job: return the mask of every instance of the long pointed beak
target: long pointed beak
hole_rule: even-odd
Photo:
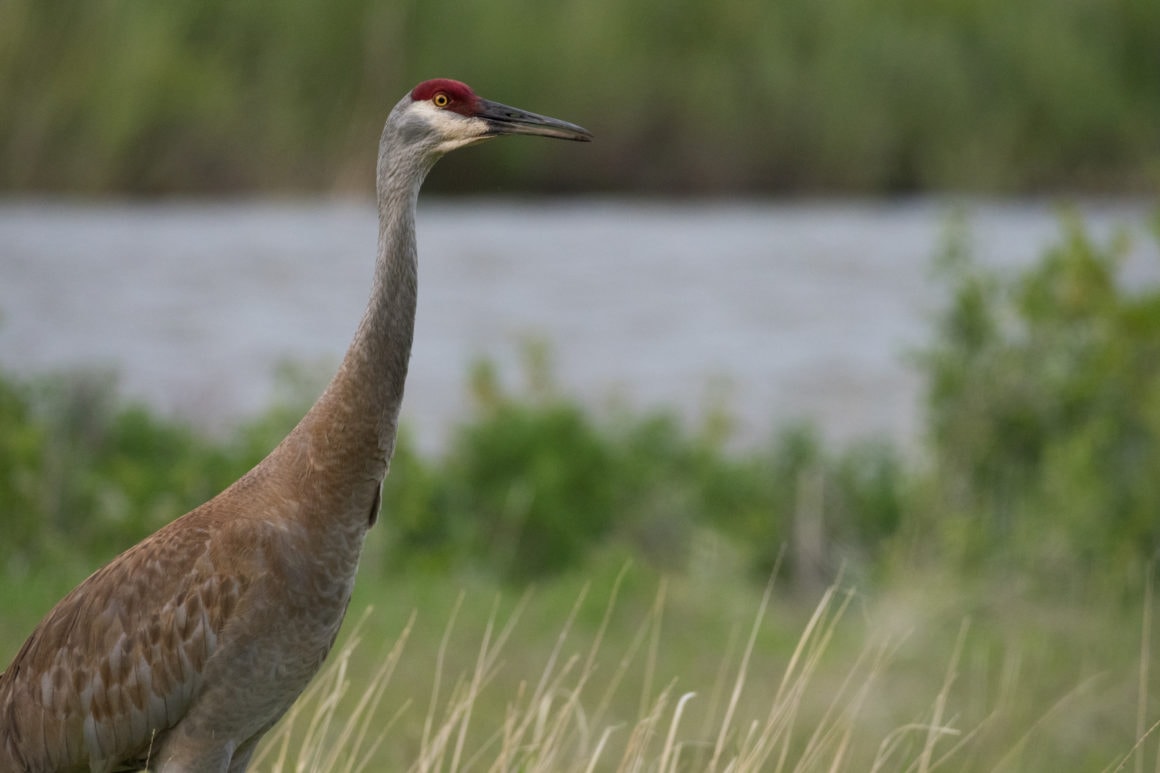
[[[475,115],[485,120],[489,127],[489,133],[494,135],[515,134],[535,135],[577,141],[591,141],[592,133],[580,126],[557,119],[525,111],[485,99],[479,99],[479,107]]]

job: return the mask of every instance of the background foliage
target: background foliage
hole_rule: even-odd
[[[736,448],[723,414],[691,427],[669,414],[591,414],[553,386],[546,352],[529,350],[525,388],[509,393],[486,362],[470,374],[477,410],[436,457],[420,454],[404,433],[385,488],[384,516],[371,534],[352,610],[374,605],[367,642],[412,641],[413,656],[392,683],[380,769],[405,769],[430,740],[425,722],[401,717],[408,703],[436,708],[441,678],[453,694],[484,659],[495,616],[530,579],[541,588],[475,716],[506,719],[540,676],[519,666],[555,661],[566,632],[600,643],[612,655],[585,657],[580,682],[611,691],[622,678],[630,694],[597,706],[612,727],[652,726],[656,695],[698,690],[688,715],[710,728],[735,670],[745,693],[730,743],[770,712],[769,693],[797,659],[800,630],[813,683],[787,692],[793,756],[835,721],[857,729],[846,767],[867,770],[886,748],[926,770],[952,757],[960,769],[1105,769],[1157,759],[1158,678],[1149,636],[1157,604],[1144,584],[1160,546],[1160,286],[1130,286],[1121,274],[1122,243],[1093,243],[1079,223],[1065,219],[1058,242],[1032,269],[1010,276],[981,268],[961,235],[951,239],[939,264],[950,300],[914,360],[927,382],[924,436],[904,449],[874,438],[829,449],[810,426],[788,426],[758,447]],[[434,173],[430,187],[493,193],[506,190],[695,193],[1146,191],[1160,177],[1160,4],[1152,0],[828,0],[497,1],[245,0],[3,0],[0,8],[0,194],[304,191],[368,192],[377,136],[388,108],[416,81],[441,74],[465,79],[489,97],[586,124],[598,137],[582,156],[500,144]],[[219,439],[122,401],[111,378],[83,373],[32,379],[0,371],[0,664],[61,595],[102,561],[229,484],[278,442],[306,406],[292,399]],[[811,628],[818,591],[834,579],[856,580],[846,621]],[[762,584],[776,564],[783,575],[751,660],[739,647]],[[374,684],[385,654],[364,643],[348,674],[356,685]],[[711,748],[716,735],[701,733],[688,749]],[[542,727],[548,703],[534,703],[535,727]]]
[[[255,0],[87,0],[5,0],[0,12],[0,191],[123,191],[369,190],[378,133],[388,108],[417,81],[434,76],[460,77],[493,98],[585,124],[598,138],[582,157],[502,148],[465,157],[452,177],[434,174],[436,187],[491,191],[497,188],[720,192],[842,191],[891,192],[950,188],[997,192],[1055,189],[1137,191],[1155,183],[1160,159],[1160,6],[1153,0],[952,0],[831,0],[718,0],[573,0],[547,5],[529,0],[478,1]]]
[[[1160,543],[1160,338],[1160,286],[1129,286],[1120,274],[1124,239],[1097,245],[1075,220],[1066,219],[1058,242],[1032,267],[1016,275],[1001,275],[972,261],[965,239],[951,238],[940,264],[949,299],[916,362],[927,382],[926,436],[918,449],[903,450],[875,438],[838,450],[826,449],[808,426],[789,426],[763,447],[738,450],[729,445],[727,417],[713,416],[690,428],[668,414],[598,416],[587,412],[554,388],[546,351],[529,349],[523,392],[506,394],[490,364],[477,365],[471,380],[477,415],[459,428],[439,457],[422,456],[404,435],[386,485],[379,552],[367,558],[391,572],[476,571],[523,581],[584,566],[591,556],[613,549],[677,572],[688,570],[707,543],[730,545],[755,579],[765,578],[784,549],[783,571],[805,587],[828,583],[841,570],[872,580],[898,568],[928,564],[1032,578],[1043,591],[1137,593]],[[244,427],[225,443],[116,400],[108,382],[95,377],[26,382],[10,375],[0,379],[0,565],[13,577],[70,550],[101,560],[212,495],[261,458],[293,424],[305,406],[286,404]]]
[[[1068,219],[1061,240],[1031,270],[1009,280],[973,265],[959,246],[951,246],[942,264],[954,298],[940,320],[935,341],[920,359],[928,380],[928,430],[934,457],[933,483],[939,492],[931,510],[940,512],[938,530],[954,536],[952,554],[964,561],[1035,566],[1037,581],[1074,592],[1096,577],[1115,583],[1146,576],[1148,566],[1160,556],[1160,483],[1156,475],[1160,453],[1160,289],[1130,285],[1119,273],[1127,242],[1125,236],[1108,245],[1094,244],[1077,221]]]

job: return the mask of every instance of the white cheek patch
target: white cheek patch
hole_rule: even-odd
[[[485,138],[488,130],[488,125],[482,118],[467,117],[449,110],[437,108],[427,100],[412,104],[412,111],[424,121],[439,137],[438,144],[441,150],[448,151]]]

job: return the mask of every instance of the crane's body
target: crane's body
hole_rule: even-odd
[[[165,773],[244,771],[260,738],[290,706],[317,671],[335,640],[351,595],[364,536],[377,517],[381,485],[393,451],[413,333],[417,288],[414,212],[420,185],[431,167],[445,152],[503,134],[532,134],[578,140],[591,139],[581,127],[482,100],[462,83],[442,79],[421,83],[391,111],[380,141],[376,183],[380,224],[378,254],[370,303],[336,376],[300,423],[263,461],[218,496],[156,532],[89,577],[48,612],[0,677],[0,773],[107,772],[145,768]]]

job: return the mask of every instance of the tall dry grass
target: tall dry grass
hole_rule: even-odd
[[[474,667],[458,674],[447,670],[444,656],[451,641],[470,634],[457,630],[458,603],[446,627],[436,658],[428,706],[392,705],[384,699],[404,659],[413,616],[367,683],[355,684],[349,667],[357,651],[369,645],[356,631],[260,749],[253,768],[273,773],[323,771],[350,773],[379,770],[436,771],[659,771],[931,771],[953,766],[956,759],[969,757],[970,745],[989,720],[971,725],[957,715],[952,699],[968,624],[964,622],[921,716],[878,732],[881,722],[874,705],[903,636],[884,632],[872,636],[845,662],[833,649],[840,622],[849,615],[857,593],[835,584],[819,600],[773,685],[757,675],[751,665],[770,604],[770,588],[766,589],[746,636],[725,651],[704,653],[720,659],[714,684],[680,686],[656,679],[658,654],[672,636],[697,636],[697,631],[662,632],[666,591],[664,583],[625,650],[611,653],[605,646],[605,633],[616,602],[615,589],[593,641],[585,650],[572,650],[570,635],[586,589],[570,611],[543,666],[510,694],[496,697],[494,679],[499,669],[513,666],[504,660],[526,607],[526,596],[504,620],[493,611],[481,636]],[[611,707],[631,670],[643,671],[643,685],[635,717],[618,717]],[[704,703],[699,723],[692,718],[690,707]],[[484,706],[504,705],[503,712],[480,710]]]

